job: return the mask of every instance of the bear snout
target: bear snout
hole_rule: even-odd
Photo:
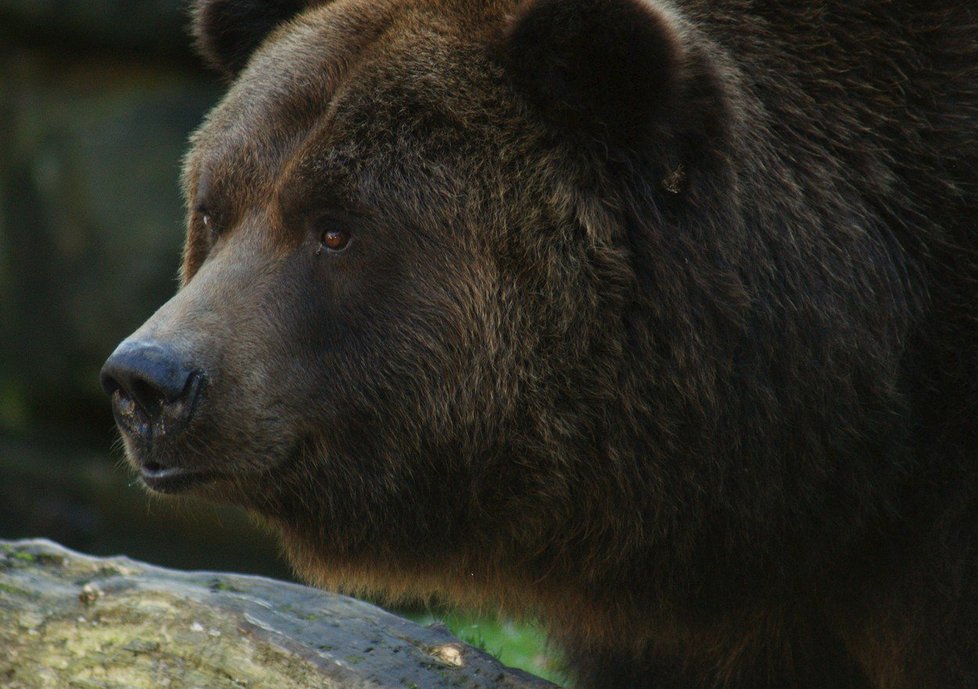
[[[115,419],[121,431],[139,444],[147,447],[163,436],[183,429],[190,421],[195,411],[204,379],[202,371],[190,364],[171,346],[151,341],[126,340],[116,349],[103,366],[100,377],[103,390],[111,396]]]

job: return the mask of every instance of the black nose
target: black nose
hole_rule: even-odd
[[[118,347],[103,366],[100,377],[103,390],[112,397],[116,419],[123,431],[143,435],[152,433],[155,424],[160,432],[188,420],[192,413],[202,379],[201,373],[184,361],[172,347],[154,342],[126,341]]]

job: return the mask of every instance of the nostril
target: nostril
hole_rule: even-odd
[[[165,402],[162,392],[147,381],[138,378],[133,380],[131,384],[130,395],[136,402],[147,416],[151,418],[158,418]]]
[[[100,374],[100,384],[105,394],[111,396],[121,387],[117,380],[103,367],[103,368]]]

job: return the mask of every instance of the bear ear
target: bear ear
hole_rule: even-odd
[[[503,40],[504,61],[517,84],[535,104],[558,121],[587,131],[591,135],[627,141],[650,134],[669,113],[676,93],[681,50],[678,33],[669,17],[645,0],[524,0],[506,28]]]
[[[243,69],[251,55],[270,32],[280,24],[297,14],[307,6],[315,3],[305,0],[196,0],[191,8],[192,29],[198,51],[210,65],[230,79]]]

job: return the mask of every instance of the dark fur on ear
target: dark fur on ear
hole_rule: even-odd
[[[678,36],[666,17],[644,0],[526,0],[518,9],[504,35],[504,58],[516,82],[541,109],[563,122],[602,136],[633,138],[649,134],[657,122],[667,115],[674,95],[681,51]]]
[[[192,6],[192,25],[198,51],[212,67],[220,71],[228,78],[235,76],[245,65],[253,52],[274,28],[310,5],[318,3],[307,0],[199,0]]]

